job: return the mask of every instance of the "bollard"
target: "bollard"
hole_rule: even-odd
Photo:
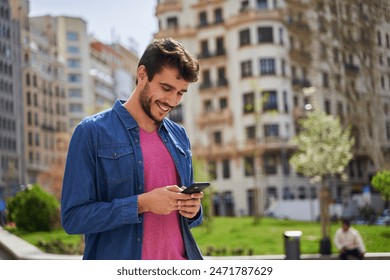
[[[284,234],[285,248],[285,252],[286,258],[284,259],[291,260],[299,260],[300,258],[300,238],[303,232],[299,231],[285,231]]]

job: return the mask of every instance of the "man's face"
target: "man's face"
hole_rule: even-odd
[[[162,72],[154,74],[153,80],[149,82],[147,78],[145,80],[145,86],[140,90],[139,100],[143,110],[148,117],[156,123],[161,122],[168,114],[172,110],[179,104],[183,95],[186,91],[189,83],[180,78],[177,70],[172,68],[163,68]]]

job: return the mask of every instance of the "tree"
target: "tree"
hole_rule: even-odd
[[[18,193],[7,201],[8,209],[7,220],[11,221],[16,223],[18,229],[26,232],[45,231],[49,231],[59,225],[60,220],[59,217],[59,202],[51,195],[46,192],[38,185],[34,184],[35,185],[30,185],[24,190]]]
[[[330,197],[329,186],[327,186],[327,180],[335,176],[340,175],[345,178],[346,176],[344,172],[346,167],[352,158],[352,149],[354,144],[354,140],[351,136],[351,132],[350,127],[343,129],[338,118],[328,115],[321,111],[317,110],[307,113],[307,118],[303,118],[299,122],[303,130],[297,136],[292,139],[292,143],[297,145],[297,150],[290,159],[290,164],[294,167],[297,172],[309,177],[316,182],[321,182],[320,196],[320,217],[322,233],[322,237],[320,249],[320,254],[330,254],[330,226],[329,209]]]
[[[385,200],[386,204],[385,208],[387,209],[389,208],[390,190],[390,170],[385,169],[376,173],[374,177],[372,178],[371,182],[372,186],[380,192],[383,196]]]

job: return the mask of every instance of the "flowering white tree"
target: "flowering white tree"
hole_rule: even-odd
[[[297,145],[297,150],[290,159],[290,163],[296,171],[310,178],[316,182],[321,182],[320,197],[320,216],[322,232],[321,249],[321,253],[326,254],[330,254],[330,229],[329,206],[330,199],[329,188],[326,184],[326,179],[338,175],[345,179],[345,168],[353,157],[352,150],[354,144],[354,140],[351,136],[351,132],[350,127],[343,129],[338,118],[319,110],[315,110],[307,113],[307,117],[300,120],[299,124],[301,125],[302,130],[296,137],[292,139],[292,143]]]

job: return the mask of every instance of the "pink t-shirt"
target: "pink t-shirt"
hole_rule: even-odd
[[[167,215],[159,215],[149,212],[143,213],[144,222],[142,252],[142,260],[168,260],[185,259],[185,250],[179,220],[179,213],[175,211]],[[179,177],[173,160],[169,152],[162,141],[157,132],[149,133],[140,128],[140,140],[143,157],[144,165],[145,192],[149,192],[156,188],[172,185],[178,185],[179,181]]]

